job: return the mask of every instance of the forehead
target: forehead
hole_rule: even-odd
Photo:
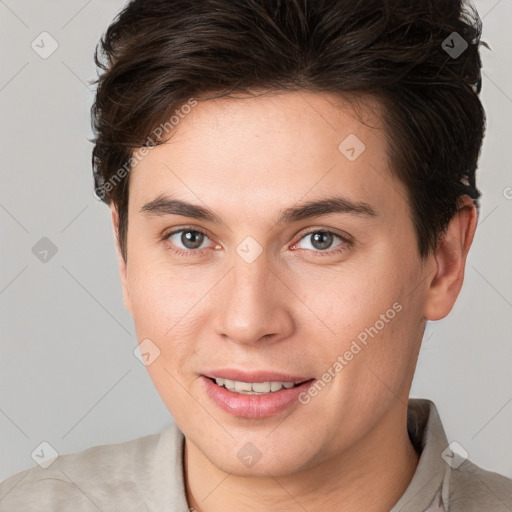
[[[393,207],[405,200],[405,191],[390,172],[387,154],[387,142],[381,121],[379,104],[368,100],[354,104],[334,95],[323,93],[294,92],[267,94],[254,97],[224,98],[199,102],[183,115],[166,143],[149,150],[149,154],[136,165],[130,174],[130,206],[139,207],[161,194],[174,195],[196,202],[200,199],[208,203],[238,209],[239,213],[249,215],[262,210],[328,195],[335,189],[354,201]]]

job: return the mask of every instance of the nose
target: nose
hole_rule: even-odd
[[[293,308],[294,304],[294,295],[286,285],[286,276],[280,275],[275,265],[271,265],[264,251],[255,261],[249,262],[236,254],[234,258],[233,265],[220,286],[218,298],[218,306],[215,326],[218,334],[239,344],[249,345],[264,341],[274,343],[282,339],[288,338],[293,332],[294,326]]]

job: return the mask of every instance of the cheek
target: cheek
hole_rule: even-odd
[[[411,277],[416,274],[413,263],[397,255],[391,245],[373,253],[373,257],[349,263],[326,276],[309,276],[298,282],[303,284],[298,293],[323,322],[316,320],[311,324],[311,336],[319,337],[318,325],[325,334],[325,341],[316,347],[322,351],[322,365],[329,369],[339,357],[346,355],[347,366],[353,367],[348,373],[365,382],[376,379],[369,371],[382,372],[382,376],[392,386],[398,385],[397,376],[407,374],[409,365],[417,346],[416,339],[421,336],[421,308],[418,300],[410,294]]]
[[[128,286],[135,325],[145,331],[145,336],[160,338],[168,335],[170,330],[187,312],[197,300],[198,292],[194,290],[195,284],[187,280],[186,276],[175,277],[178,275],[176,271],[165,267],[161,264],[147,260],[138,260],[133,258],[128,267]]]
[[[384,302],[381,296],[364,315],[360,315],[360,324],[351,332],[352,338],[361,348],[360,352],[353,358],[352,366],[346,374],[351,383],[356,382],[362,394],[367,397],[372,397],[376,402],[397,396],[401,396],[413,376],[423,331],[421,310],[410,296],[408,288],[404,293],[399,289],[390,293],[386,293]]]
[[[164,381],[171,377],[165,373],[164,367],[173,374],[182,374],[190,364],[197,349],[196,343],[200,339],[197,330],[199,324],[196,319],[201,310],[198,300],[208,289],[206,283],[197,284],[197,278],[188,280],[186,271],[181,273],[179,279],[175,277],[177,273],[157,264],[138,266],[136,261],[132,260],[132,272],[128,280],[135,327],[138,341],[148,339],[158,347],[159,357],[148,369],[151,377],[159,381]]]
[[[166,331],[172,327],[173,312],[172,310],[176,305],[176,301],[171,300],[172,295],[170,289],[162,285],[162,282],[153,278],[148,272],[142,280],[141,276],[129,283],[134,322],[136,327],[139,339],[142,336],[153,339],[157,339],[163,336]]]
[[[356,335],[362,330],[373,325],[400,297],[400,278],[396,276],[396,271],[391,264],[387,264],[382,259],[370,261],[361,259],[358,261],[349,261],[328,271],[320,268],[311,270],[307,275],[296,276],[294,287],[298,296],[317,318],[315,325],[321,324],[322,328],[331,336],[345,338]]]

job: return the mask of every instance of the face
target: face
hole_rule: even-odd
[[[167,144],[153,148],[131,171],[126,266],[120,265],[126,304],[133,316],[138,340],[146,344],[149,374],[172,416],[191,444],[219,469],[241,475],[287,475],[319,464],[355,446],[371,434],[389,413],[406,403],[424,325],[424,311],[432,260],[421,261],[404,187],[394,179],[388,165],[385,135],[379,120],[378,105],[364,111],[364,125],[347,103],[332,95],[301,92],[199,102],[181,121]],[[230,390],[214,382],[214,378],[248,383]],[[262,462],[249,468],[247,456],[258,456]],[[211,212],[209,217],[183,202]],[[290,388],[282,386],[283,381],[300,385]]]

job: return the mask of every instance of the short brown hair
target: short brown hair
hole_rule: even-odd
[[[294,0],[132,0],[119,13],[96,47],[95,62],[102,72],[94,83],[99,84],[91,111],[94,142],[92,161],[96,195],[107,204],[114,203],[119,213],[118,241],[125,261],[130,167],[135,149],[161,143],[165,139],[150,135],[192,98],[227,97],[233,92],[249,94],[255,90],[328,92],[343,95],[371,95],[383,106],[391,169],[407,190],[420,253],[423,258],[433,250],[457,209],[459,196],[468,194],[479,208],[475,174],[485,130],[485,114],[479,98],[481,83],[479,46],[487,43],[480,42],[481,21],[474,7],[457,0]]]

